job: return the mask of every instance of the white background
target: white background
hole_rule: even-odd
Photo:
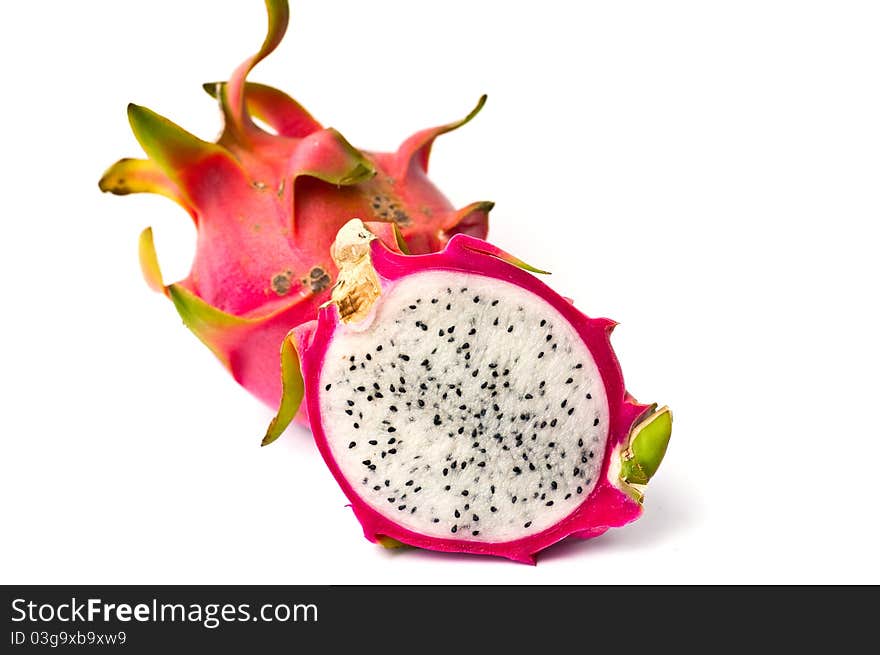
[[[629,387],[641,400],[669,403],[677,419],[667,459],[649,488],[643,520],[593,541],[554,546],[532,567],[492,559],[384,550],[368,543],[305,431],[293,430],[271,448],[257,446],[272,413],[238,387],[181,323],[170,303],[143,284],[135,253],[138,232],[152,224],[166,280],[187,274],[195,233],[183,210],[160,197],[100,195],[96,180],[117,157],[141,155],[124,115],[128,101],[147,105],[207,139],[219,131],[220,114],[199,84],[225,78],[263,39],[265,19],[261,2],[102,1],[2,4],[0,46],[4,68],[0,121],[2,309],[0,447],[0,583],[687,583],[880,582],[876,481],[878,474],[878,244],[880,238],[880,8],[873,2],[474,2],[329,2],[294,0],[287,39],[251,78],[281,87],[359,147],[388,151],[414,130],[461,117],[485,91],[490,101],[475,122],[436,143],[432,177],[457,205],[491,198],[494,242],[554,274],[551,283],[591,315],[606,315],[621,322],[613,338]]]

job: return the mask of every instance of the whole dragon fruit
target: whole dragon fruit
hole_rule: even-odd
[[[396,153],[375,153],[356,150],[334,128],[325,128],[291,98],[275,88],[245,81],[252,68],[276,48],[288,27],[289,11],[285,0],[266,0],[269,31],[259,52],[242,63],[226,83],[206,84],[205,89],[219,100],[226,126],[216,143],[203,141],[144,106],[129,105],[128,116],[133,131],[148,159],[122,159],[108,169],[99,182],[101,190],[120,195],[140,192],[161,193],[188,210],[198,230],[196,252],[188,278],[167,286],[161,276],[150,227],[140,235],[140,261],[149,286],[170,297],[186,325],[210,348],[239,383],[267,404],[276,407],[279,399],[278,352],[285,334],[294,326],[315,317],[338,273],[328,250],[339,228],[352,216],[387,223],[413,253],[426,253],[440,249],[457,232],[485,237],[491,202],[477,202],[457,210],[427,178],[428,158],[435,138],[468,122],[483,106],[485,95],[464,120],[418,132],[404,141]],[[273,133],[260,128],[254,118],[269,126]]]
[[[636,519],[641,513],[642,489],[660,465],[672,431],[669,409],[639,404],[625,390],[621,370],[608,340],[614,321],[590,318],[522,268],[537,271],[486,242],[467,235],[455,235],[442,252],[411,257],[391,251],[357,219],[343,226],[332,249],[341,273],[330,302],[320,310],[318,318],[295,329],[282,346],[283,397],[279,411],[264,440],[265,445],[282,433],[305,395],[312,431],[322,455],[350,502],[367,538],[390,546],[405,544],[435,550],[497,555],[533,564],[535,553],[566,537],[591,538]]]

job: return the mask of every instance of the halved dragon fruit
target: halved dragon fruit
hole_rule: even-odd
[[[589,318],[527,271],[539,272],[488,243],[466,235],[455,235],[441,253],[413,256],[392,252],[357,219],[342,227],[332,251],[341,273],[330,302],[320,310],[318,319],[296,328],[281,348],[284,392],[280,409],[263,442],[279,437],[305,396],[313,433],[320,451],[349,500],[367,538],[387,545],[404,544],[435,550],[491,554],[533,564],[535,553],[568,536],[591,538],[636,519],[641,513],[642,489],[659,466],[671,433],[671,412],[636,402],[625,390],[620,368],[608,341],[614,321]]]
[[[491,202],[477,202],[457,210],[427,178],[428,158],[435,138],[468,122],[482,108],[485,96],[465,119],[419,132],[404,141],[395,154],[358,151],[333,128],[325,128],[289,96],[272,87],[245,82],[250,70],[278,46],[287,28],[289,13],[285,0],[266,0],[269,31],[259,52],[239,66],[227,83],[205,84],[205,89],[219,100],[226,126],[216,143],[203,141],[151,110],[133,104],[128,107],[129,124],[149,159],[121,159],[106,172],[98,184],[102,190],[119,195],[141,192],[159,193],[179,203],[191,216],[198,230],[195,257],[188,278],[167,286],[160,275],[150,227],[142,233],[140,243],[141,264],[150,287],[170,297],[187,326],[213,351],[237,381],[270,406],[277,406],[280,392],[276,357],[285,334],[294,326],[315,317],[320,304],[327,300],[337,271],[328,253],[337,231],[353,214],[397,227],[414,253],[437,251],[457,232],[485,237]],[[254,117],[270,127],[270,132],[255,124]]]

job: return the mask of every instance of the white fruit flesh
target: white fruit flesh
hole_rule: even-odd
[[[323,427],[333,458],[356,493],[373,509],[406,529],[434,537],[503,543],[535,534],[563,520],[583,503],[599,479],[608,433],[608,405],[601,377],[589,350],[567,319],[538,295],[507,282],[478,275],[441,271],[413,274],[384,287],[368,327],[339,323],[323,363],[320,386]]]

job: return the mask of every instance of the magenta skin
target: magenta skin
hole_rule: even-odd
[[[616,323],[606,318],[591,319],[534,276],[499,258],[508,256],[493,245],[461,233],[452,237],[443,251],[431,254],[408,256],[391,252],[377,239],[371,243],[373,265],[383,285],[415,273],[430,270],[459,271],[507,281],[534,293],[549,303],[568,320],[589,348],[601,374],[608,400],[610,423],[601,476],[592,492],[568,517],[542,532],[513,541],[485,542],[429,537],[404,528],[380,514],[368,505],[344,476],[333,458],[325,433],[320,408],[320,375],[327,349],[340,322],[336,306],[331,304],[320,309],[317,321],[311,321],[293,329],[303,376],[307,409],[313,434],[320,453],[348,499],[367,539],[374,542],[381,536],[387,536],[405,544],[430,550],[498,556],[533,565],[538,552],[569,536],[585,539],[599,536],[612,527],[624,526],[641,515],[641,505],[608,479],[609,467],[619,445],[626,440],[633,425],[650,410],[650,406],[639,404],[626,392],[619,363],[610,345],[609,337]]]

